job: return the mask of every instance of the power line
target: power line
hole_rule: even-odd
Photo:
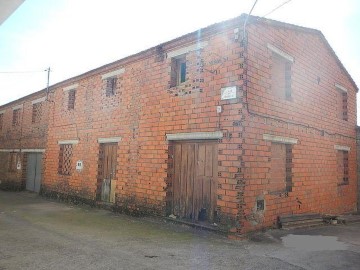
[[[255,0],[255,1],[249,13],[246,18],[245,23],[244,21],[243,31],[244,33],[243,32],[243,36],[245,39],[246,31],[246,26],[248,19],[252,12],[258,0]]]
[[[36,70],[20,71],[0,71],[0,74],[15,74],[30,73],[35,73],[46,72],[49,70],[47,69],[43,70]]]
[[[292,1],[293,0],[288,0],[284,2],[283,3],[272,10],[266,14],[261,17],[265,17],[271,14],[280,8]]]

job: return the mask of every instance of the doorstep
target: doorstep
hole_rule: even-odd
[[[180,219],[176,219],[168,217],[164,217],[165,220],[170,221],[176,223],[183,224],[191,227],[209,231],[215,232],[223,234],[228,234],[228,231],[226,231],[217,226],[209,224],[203,223],[196,223]]]

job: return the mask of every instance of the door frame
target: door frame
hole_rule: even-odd
[[[195,150],[195,158],[194,162],[196,166],[194,170],[194,179],[197,175],[199,156],[198,158],[199,152],[199,144],[213,144],[218,146],[218,139],[202,139],[194,140],[188,139],[190,140],[173,140],[169,141],[168,148],[168,170],[166,185],[167,183],[166,202],[166,214],[168,215],[173,214],[174,206],[174,193],[175,171],[176,162],[175,157],[175,146],[180,144],[183,145],[190,144],[194,144],[196,149]],[[216,221],[217,217],[216,211],[217,205],[218,176],[217,172],[218,160],[218,152],[216,152],[215,160],[213,162],[214,166],[216,166],[215,170],[217,174],[213,175],[215,183],[213,183],[215,195],[214,193],[214,203],[213,207],[214,214],[211,214],[212,219],[205,222],[212,222]],[[194,222],[200,222],[194,217],[189,221]],[[215,149],[217,150],[217,146]]]
[[[117,174],[116,172],[118,164],[117,160],[118,146],[119,146],[117,142],[113,142],[111,141],[109,142],[99,142],[98,161],[97,183],[97,188],[96,192],[97,196],[96,195],[97,200],[106,203],[115,203],[116,188],[117,182]],[[110,177],[109,190],[109,200],[107,201],[103,200],[102,197],[102,192],[104,178],[103,175],[103,172],[99,171],[105,169],[100,167],[100,166],[103,166],[105,161],[103,161],[103,159],[101,151],[104,151],[101,149],[107,145],[109,146],[111,145],[115,147],[114,160],[113,160],[115,168],[114,169],[114,175],[111,179]],[[102,165],[101,164],[102,161]]]
[[[33,192],[40,193],[42,184],[43,176],[43,152],[27,152],[25,153],[26,157],[26,163],[22,164],[23,167],[25,172],[25,181],[24,186],[26,191],[27,190]],[[36,156],[35,163],[35,171],[34,186],[34,190],[27,189],[28,178],[29,170],[28,172],[29,160],[29,156],[32,155]],[[38,189],[37,191],[36,180],[38,175],[39,177],[39,184]],[[40,164],[39,165],[39,166],[36,165]]]

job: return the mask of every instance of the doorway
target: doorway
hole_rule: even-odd
[[[213,222],[216,217],[217,174],[218,150],[218,146],[216,141],[182,141],[180,142],[175,142],[170,147],[172,152],[173,162],[172,191],[172,198],[170,198],[171,208],[172,214],[180,218],[195,221],[206,221]]]
[[[100,145],[99,155],[98,172],[98,195],[101,201],[111,203],[115,203],[116,176],[117,151],[117,143],[105,143]]]
[[[40,153],[27,153],[26,182],[26,190],[32,191],[35,192],[40,192],[41,183],[42,167],[42,154]]]

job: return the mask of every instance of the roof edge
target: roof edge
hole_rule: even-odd
[[[22,102],[26,100],[32,98],[30,97],[35,97],[41,95],[46,95],[46,88],[41,90],[40,90],[36,92],[29,94],[20,98],[7,103],[2,105],[0,105],[0,109],[2,109],[6,107],[14,105],[20,102]]]

